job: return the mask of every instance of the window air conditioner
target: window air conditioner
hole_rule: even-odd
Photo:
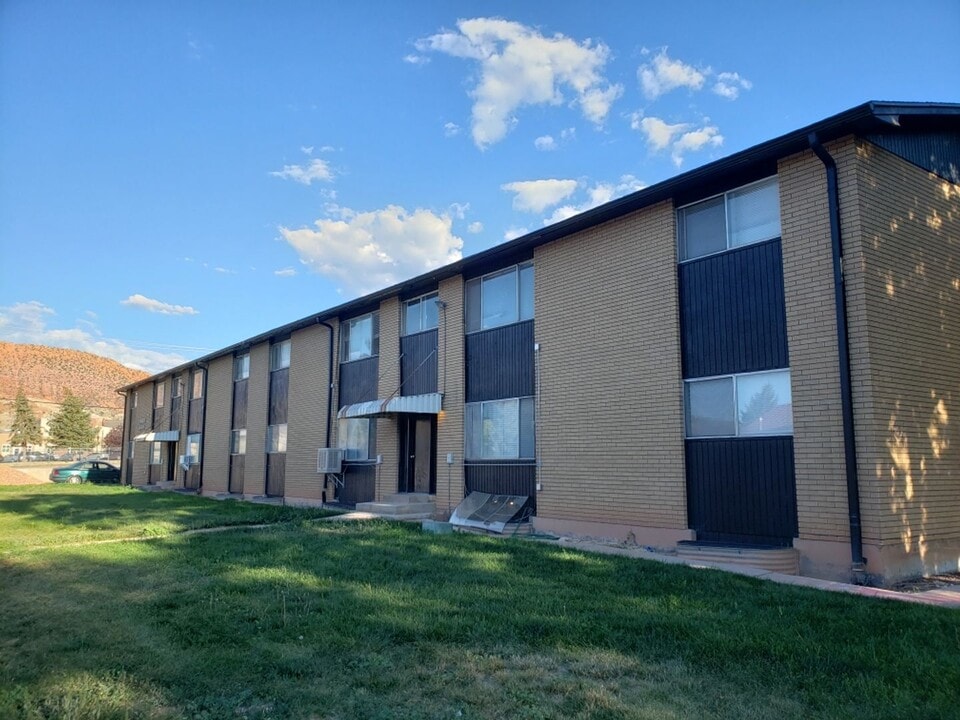
[[[319,448],[317,455],[317,472],[322,474],[329,473],[340,473],[343,459],[343,453],[341,449],[337,448]]]

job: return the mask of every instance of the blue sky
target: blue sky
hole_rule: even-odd
[[[960,57],[950,40],[960,32],[960,2],[894,2],[713,3],[417,2],[78,2],[6,0],[0,4],[0,339],[85,349],[154,372],[493,245],[869,100],[959,101]]]

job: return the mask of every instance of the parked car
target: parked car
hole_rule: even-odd
[[[49,478],[52,482],[63,483],[77,483],[88,482],[103,483],[120,482],[120,469],[111,464],[103,461],[80,461],[67,466],[55,468],[51,471]]]

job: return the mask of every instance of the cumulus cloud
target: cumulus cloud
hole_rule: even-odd
[[[537,150],[544,151],[551,151],[557,148],[556,142],[552,136],[548,135],[544,135],[536,138],[534,141],[534,146]]]
[[[514,209],[539,213],[549,207],[561,202],[575,192],[578,184],[576,180],[544,179],[543,180],[525,181],[514,182],[501,185],[501,189],[515,193],[513,204]]]
[[[630,193],[643,189],[647,185],[632,175],[624,175],[616,182],[598,182],[586,189],[586,196],[581,203],[564,205],[555,209],[551,216],[544,220],[544,226],[556,223]]]
[[[333,181],[333,173],[326,161],[319,159],[313,159],[308,165],[285,165],[281,171],[272,171],[268,174],[272,176],[287,180],[291,180],[308,186],[315,181]]]
[[[696,91],[702,88],[706,79],[706,75],[710,72],[709,68],[702,71],[679,60],[671,59],[665,47],[653,58],[652,62],[642,65],[638,70],[638,78],[645,96],[652,100],[672,90],[683,87]]]
[[[187,359],[178,352],[168,352],[134,347],[132,343],[104,337],[91,322],[84,323],[90,328],[48,328],[49,321],[57,315],[54,309],[37,301],[31,301],[0,308],[0,339],[16,343],[26,343],[81,350],[112,359],[132,368],[154,373],[182,364]],[[185,348],[205,352],[207,348]]]
[[[189,306],[171,304],[154,299],[149,298],[141,294],[135,294],[120,302],[121,304],[146,310],[150,312],[168,315],[196,315],[200,313],[197,310]]]
[[[467,231],[472,234],[478,234],[483,232],[484,226],[482,222],[478,221],[474,221],[469,224],[467,228]]]
[[[504,233],[504,240],[507,241],[520,237],[528,233],[529,229],[525,227],[509,227]]]
[[[394,284],[405,278],[417,275],[462,258],[463,240],[452,233],[452,217],[448,214],[438,215],[428,210],[418,209],[411,212],[399,206],[391,205],[381,209],[367,212],[356,212],[347,208],[337,208],[337,217],[316,219],[314,226],[297,229],[281,227],[279,231],[284,240],[298,253],[302,263],[315,272],[339,281],[346,290],[356,294],[362,294]]]
[[[734,100],[738,98],[741,90],[748,90],[752,89],[752,82],[742,77],[737,72],[722,72],[717,76],[717,80],[713,86],[712,91],[716,94],[730,100]]]
[[[638,112],[631,115],[631,128],[640,132],[645,136],[652,150],[657,152],[669,149],[674,163],[677,167],[681,166],[687,153],[701,150],[705,147],[720,147],[724,139],[718,127],[709,124],[709,118],[704,118],[701,128],[689,123],[670,124],[658,117],[642,117]]]
[[[461,130],[460,126],[455,123],[451,122],[444,123],[444,133],[446,137],[453,137],[458,135]]]
[[[578,106],[585,117],[595,124],[603,123],[613,102],[622,94],[623,88],[606,80],[601,71],[611,56],[607,45],[586,40],[582,44],[560,34],[546,37],[536,30],[516,22],[493,18],[478,18],[458,21],[456,31],[445,31],[417,41],[416,46],[420,53],[437,52],[478,62],[480,66],[479,81],[470,94],[474,102],[472,110],[472,134],[475,144],[482,149],[502,140],[516,122],[514,112],[526,105],[559,105],[566,101],[562,90],[567,87],[573,94],[572,104]]]

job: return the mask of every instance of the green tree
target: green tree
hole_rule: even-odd
[[[59,411],[49,422],[49,432],[52,443],[58,447],[69,448],[88,448],[93,446],[97,432],[91,425],[91,417],[82,400],[67,390]]]
[[[740,414],[740,421],[741,425],[747,425],[758,420],[768,413],[774,408],[778,406],[779,402],[777,394],[773,387],[770,383],[765,383],[762,387],[760,391],[751,396],[745,408]]]
[[[10,444],[14,446],[22,447],[25,454],[28,445],[41,443],[43,439],[42,431],[39,419],[35,416],[21,387],[17,394],[14,405],[14,418],[11,430]]]

